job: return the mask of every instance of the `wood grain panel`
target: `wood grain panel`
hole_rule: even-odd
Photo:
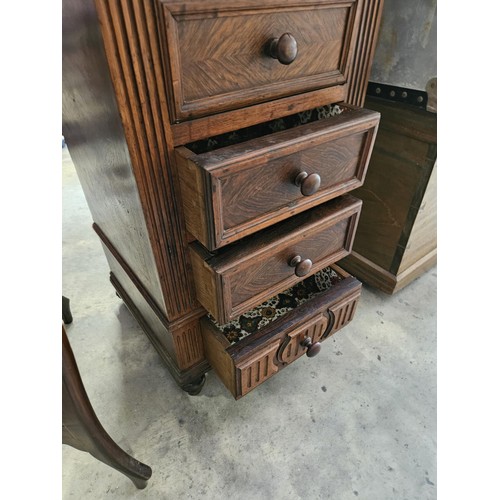
[[[381,113],[381,120],[367,176],[363,186],[353,193],[364,200],[364,209],[360,220],[352,254],[342,261],[342,265],[360,279],[388,293],[394,293],[436,263],[436,231],[435,164],[437,156],[437,118],[435,114],[405,104],[388,102],[378,98],[369,98],[366,105]]]
[[[296,235],[292,243],[268,255],[263,255],[259,258],[255,258],[251,265],[226,276],[229,291],[231,295],[232,309],[239,310],[242,306],[245,310],[247,306],[241,305],[250,300],[254,301],[256,296],[271,288],[285,289],[289,286],[280,284],[286,280],[300,281],[294,276],[294,268],[290,267],[289,262],[295,255],[300,255],[304,259],[310,259],[313,263],[312,273],[330,263],[335,262],[335,255],[347,253],[345,243],[347,228],[351,223],[351,219],[345,219],[321,231],[301,234],[299,239]]]
[[[350,252],[360,210],[362,204],[352,196],[348,195],[324,204],[307,213],[302,214],[265,230],[237,246],[223,249],[216,255],[211,255],[197,242],[190,245],[199,301],[216,319],[219,324],[223,324],[306,277],[296,277],[294,268],[289,265],[290,260],[296,255],[312,260],[311,274],[342,258]]]
[[[201,329],[204,347],[205,356],[213,369],[219,378],[236,399],[238,393],[236,385],[236,370],[233,361],[226,351],[229,343],[225,337],[216,329],[211,321],[205,317],[200,322]]]
[[[436,118],[434,114],[399,104],[385,103],[379,99],[370,99],[368,104],[382,114],[376,142],[373,149],[370,166],[363,186],[356,190],[354,194],[364,200],[364,210],[359,224],[354,246],[354,250],[375,264],[393,273],[397,272],[416,215],[435,160]]]
[[[356,2],[350,0],[309,3],[305,5],[256,5],[251,1],[245,11],[243,2],[236,7],[229,4],[212,5],[197,11],[196,4],[186,2],[182,11],[176,11],[176,6],[166,0],[160,2],[163,8],[162,24],[165,52],[168,56],[167,74],[170,85],[169,93],[175,121],[202,116],[294,94],[345,83],[348,63],[355,34]],[[288,32],[292,33],[298,43],[298,55],[291,65],[283,65],[266,54],[266,46],[270,40]]]
[[[427,255],[435,251],[437,246],[437,167],[434,166],[432,173],[412,228],[399,268],[399,272],[403,272]]]
[[[160,308],[165,312],[162,290],[150,233],[151,222],[147,214],[147,202],[143,191],[135,184],[139,174],[136,163],[137,157],[136,152],[128,148],[130,130],[127,122],[121,122],[120,98],[115,97],[115,90],[109,74],[104,46],[94,5],[90,0],[72,0],[63,3],[62,90],[62,130],[94,221],[133,270]]]
[[[217,311],[220,305],[223,301],[222,288],[221,279],[212,270],[205,260],[206,257],[202,249],[197,246],[198,251],[195,255],[193,252],[192,265],[192,270],[195,277],[195,283],[198,301],[209,311]]]
[[[206,215],[207,210],[206,203],[210,203],[211,197],[209,192],[210,188],[207,177],[202,170],[198,168],[194,161],[193,155],[187,148],[181,147],[177,149],[176,159],[180,182],[181,196],[185,213],[187,216],[185,221],[187,231],[203,242],[209,241],[211,231],[208,225],[209,221]]]
[[[389,270],[393,261],[396,249],[407,219],[408,213],[411,208],[415,186],[419,181],[421,174],[420,167],[416,165],[405,165],[402,170],[402,160],[392,155],[387,155],[376,148],[373,152],[371,166],[376,165],[380,168],[369,169],[363,186],[354,191],[355,195],[360,197],[364,202],[363,216],[360,220],[354,245],[354,249],[379,266]]]
[[[237,227],[243,225],[249,221],[260,217],[269,219],[269,214],[291,206],[294,213],[298,212],[297,205],[311,205],[312,201],[301,195],[299,187],[293,182],[300,171],[321,175],[321,186],[318,192],[313,196],[319,204],[334,194],[342,194],[347,182],[351,189],[360,185],[364,169],[359,168],[367,134],[360,133],[324,144],[256,166],[234,175],[225,176],[219,179],[223,211],[223,236],[229,235]]]
[[[345,114],[272,134],[210,152],[196,155],[186,148],[177,148],[176,152],[183,195],[184,210],[188,229],[204,246],[211,250],[224,246],[290,216],[322,203],[357,187],[363,183],[377,130],[379,114],[365,110],[349,109]],[[300,171],[321,175],[321,185],[319,191],[311,196],[303,196],[294,181]]]

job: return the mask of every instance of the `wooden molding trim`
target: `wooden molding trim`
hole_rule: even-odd
[[[347,94],[347,85],[338,86],[314,91],[296,96],[292,96],[265,103],[249,106],[243,109],[225,112],[172,125],[174,146],[177,146],[225,133],[234,130],[234,124],[238,122],[238,129],[243,128],[271,120],[279,116],[286,116],[331,103],[343,101]]]
[[[397,275],[397,282],[392,294],[399,290],[405,287],[415,279],[423,274],[429,270],[437,264],[437,248],[436,248],[430,252],[417,261],[404,271]]]
[[[360,280],[385,292],[391,294],[396,286],[396,277],[388,271],[379,266],[363,256],[354,251],[349,255],[337,263]]]
[[[104,0],[95,0],[112,80],[115,90],[135,175],[138,179],[139,191],[150,239],[158,268],[168,319],[175,320],[197,307],[186,249],[186,238],[180,204],[176,198],[177,186],[172,168],[172,136],[168,126],[169,120],[153,0],[146,0],[142,2],[108,2]]]
[[[368,83],[368,79],[370,74],[378,36],[384,0],[360,0],[358,9],[361,9],[359,29],[357,35],[355,51],[351,66],[351,71],[348,77],[349,87],[346,102],[358,106],[362,107],[364,103]]]
[[[388,294],[393,294],[406,286],[416,278],[435,266],[437,262],[437,249],[435,249],[424,256],[403,272],[397,275],[391,273],[354,251],[348,256],[338,263],[340,265],[360,280],[369,285],[377,288]]]

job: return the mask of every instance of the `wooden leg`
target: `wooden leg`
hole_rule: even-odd
[[[73,320],[73,319],[70,308],[70,301],[68,297],[62,296],[62,319],[65,325],[66,324],[70,324]]]
[[[183,386],[182,387],[183,390],[189,394],[193,396],[200,394],[201,391],[205,383],[206,379],[206,374],[203,374],[199,379],[192,382]]]
[[[150,467],[140,462],[128,454],[115,443],[102,426],[93,409],[86,392],[69,342],[63,325],[62,330],[63,357],[62,370],[62,442],[75,448],[89,453],[99,460],[122,473],[130,479],[138,489],[142,489],[146,487],[148,479],[153,475]]]

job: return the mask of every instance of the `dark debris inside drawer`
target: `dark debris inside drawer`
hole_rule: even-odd
[[[277,132],[338,115],[349,111],[351,109],[338,104],[327,105],[308,110],[252,126],[188,144],[187,147],[196,154],[200,154],[212,151],[220,148],[229,146],[262,136]]]
[[[337,274],[332,268],[327,267],[302,281],[281,293],[278,294],[250,311],[231,321],[223,325],[219,325],[211,315],[207,315],[214,324],[225,336],[230,343],[234,344],[243,338],[256,332],[263,327],[267,325],[309,300],[315,295],[330,288],[344,279],[341,275]]]

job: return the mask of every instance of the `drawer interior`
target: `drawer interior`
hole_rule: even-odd
[[[280,118],[212,137],[187,144],[186,147],[196,154],[202,154],[260,137],[299,126],[347,113],[353,109],[346,105],[333,103]]]

